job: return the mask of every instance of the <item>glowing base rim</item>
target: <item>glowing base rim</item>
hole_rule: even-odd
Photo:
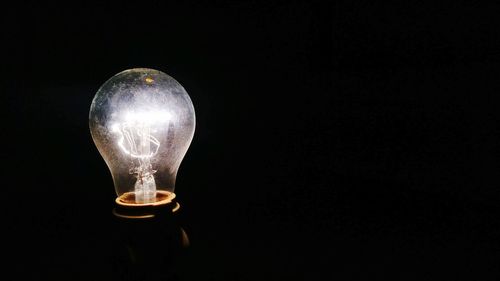
[[[140,212],[134,212],[134,210],[140,210],[140,208],[120,208],[118,207],[114,208],[112,212],[116,217],[124,219],[135,219],[139,220],[144,219],[152,219],[158,216],[163,216],[168,215],[168,213],[175,214],[180,208],[180,204],[177,202],[172,202],[173,206],[170,208],[168,208],[169,212],[162,212],[158,213],[158,207]],[[168,205],[161,205],[163,206],[169,206]]]
[[[135,193],[133,192],[127,192],[121,195],[115,199],[115,201],[118,205],[128,207],[153,207],[165,205],[170,203],[174,200],[176,196],[175,193],[167,191],[162,190],[158,190],[156,191],[157,195],[157,201],[153,202],[145,203],[136,203],[130,199],[133,198],[135,199]]]

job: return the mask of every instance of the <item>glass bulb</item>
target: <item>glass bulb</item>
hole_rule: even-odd
[[[143,68],[137,68],[123,71],[117,74],[104,83],[97,92],[91,104],[89,116],[89,127],[96,146],[111,172],[117,196],[116,203],[123,205],[130,205],[135,206],[168,203],[175,197],[174,191],[177,172],[181,162],[191,142],[195,128],[195,112],[190,98],[184,88],[174,79],[161,71]]]

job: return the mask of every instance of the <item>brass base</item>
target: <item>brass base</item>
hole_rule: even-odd
[[[116,198],[115,202],[119,205],[130,207],[137,207],[154,206],[158,206],[168,204],[172,202],[176,197],[175,193],[167,191],[161,190],[156,190],[156,197],[154,202],[146,203],[135,203],[135,192],[127,192]]]
[[[150,219],[159,216],[165,216],[177,212],[180,208],[180,204],[175,201],[176,193],[161,190],[156,192],[157,193],[155,202],[145,203],[135,203],[135,196],[134,192],[127,192],[115,199],[116,206],[113,210],[113,214],[119,218],[130,219]]]

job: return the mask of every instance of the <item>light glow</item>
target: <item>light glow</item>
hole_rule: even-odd
[[[138,203],[143,203],[152,202],[156,196],[156,183],[153,175],[157,171],[152,169],[151,158],[155,156],[160,148],[160,141],[151,133],[155,126],[166,126],[167,130],[169,122],[171,118],[171,114],[165,111],[160,111],[143,111],[139,112],[129,111],[125,113],[123,123],[114,123],[111,127],[111,131],[118,134],[118,138],[117,143],[123,152],[133,158],[138,159],[137,166],[131,168],[130,173],[135,174],[137,178],[135,189],[136,196]]]
[[[194,108],[189,97],[183,87],[174,79],[166,74],[156,70],[142,68],[127,70],[116,75],[104,83],[96,94],[92,103],[89,116],[89,123],[93,139],[101,154],[110,168],[118,197],[136,201],[127,203],[138,205],[154,203],[161,199],[157,196],[161,192],[173,193],[177,171],[193,137],[195,122]],[[121,203],[125,201],[116,200]]]
[[[125,122],[130,123],[135,123],[152,125],[155,124],[159,124],[169,122],[171,119],[171,115],[169,112],[157,110],[155,111],[150,111],[136,112],[130,111],[125,113],[125,119],[124,117]]]

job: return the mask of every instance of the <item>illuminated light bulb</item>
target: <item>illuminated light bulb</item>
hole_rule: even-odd
[[[116,201],[119,205],[128,206],[154,206],[170,203],[175,197],[174,191],[177,172],[181,162],[192,140],[195,128],[195,112],[190,98],[185,90],[176,80],[164,73],[153,69],[138,68],[123,71],[117,74],[104,83],[97,92],[92,102],[89,115],[89,125],[92,137],[98,150],[104,159],[111,173],[117,195]]]

